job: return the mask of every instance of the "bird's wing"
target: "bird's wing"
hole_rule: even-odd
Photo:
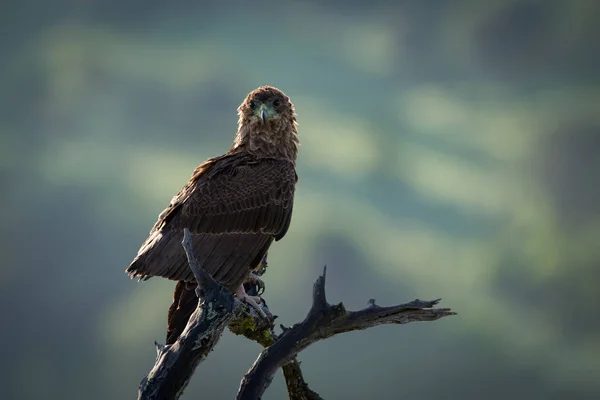
[[[197,168],[188,184],[174,197],[168,208],[164,210],[127,271],[131,275],[145,279],[155,275],[175,280],[193,280],[181,244],[181,234],[184,227],[192,231],[194,249],[201,265],[222,284],[233,287],[239,284],[249,269],[253,267],[266,252],[271,241],[280,239],[287,231],[291,218],[295,185],[297,178],[293,163],[284,160],[264,159],[258,160],[248,155],[234,154],[209,160]]]
[[[280,239],[288,230],[293,203],[295,185],[297,178],[293,164],[287,161],[270,159],[257,160],[246,156],[219,159],[208,167],[203,167],[206,163],[197,168],[191,180],[173,199],[170,205],[159,217],[159,229],[179,229],[188,228],[192,233],[203,234],[265,233]]]

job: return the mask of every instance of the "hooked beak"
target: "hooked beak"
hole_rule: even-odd
[[[266,107],[265,105],[261,105],[260,110],[260,117],[263,124],[266,121],[267,117],[267,112]]]

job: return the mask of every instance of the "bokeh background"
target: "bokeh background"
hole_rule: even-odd
[[[600,1],[425,1],[215,1],[19,0],[0,5],[0,173],[1,186],[0,381],[3,399],[130,399],[155,360],[154,341],[164,342],[165,318],[175,284],[158,278],[142,284],[129,280],[124,271],[159,214],[201,161],[228,149],[236,129],[236,108],[248,92],[263,83],[278,86],[291,96],[297,108],[302,146],[298,161],[299,177],[294,218],[288,236],[271,249],[265,299],[286,326],[302,319],[308,309],[313,281],[327,264],[329,301],[344,301],[348,308],[362,308],[372,296],[382,305],[440,297],[460,315],[431,323],[381,327],[338,336],[310,347],[300,355],[307,382],[326,399],[600,399],[600,67]],[[183,398],[230,399],[261,348],[227,332],[207,361],[199,367]],[[280,373],[264,398],[284,400],[286,393]]]

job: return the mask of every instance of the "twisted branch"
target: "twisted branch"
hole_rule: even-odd
[[[270,346],[261,353],[250,370],[243,378],[237,396],[238,400],[259,399],[271,382],[274,375],[278,368],[285,364],[301,351],[313,343],[341,333],[357,330],[362,330],[383,324],[402,324],[421,321],[433,321],[446,316],[455,315],[450,309],[432,309],[441,299],[430,301],[415,300],[405,304],[387,307],[379,307],[372,298],[369,302],[367,308],[357,311],[347,311],[342,303],[331,305],[326,301],[325,284],[326,269],[314,285],[312,306],[305,320],[285,330],[281,336]]]
[[[229,291],[224,288],[199,266],[194,254],[189,230],[185,229],[182,243],[190,265],[198,284],[196,292],[200,300],[185,329],[175,343],[171,345],[163,346],[155,342],[157,353],[155,365],[139,386],[138,395],[138,400],[156,400],[177,399],[183,392],[198,365],[204,360],[217,343],[234,314],[233,312],[240,304]]]
[[[421,321],[430,321],[456,314],[447,309],[432,309],[440,300],[426,301],[417,300],[404,304],[387,307],[379,307],[372,298],[366,308],[358,311],[347,311],[342,303],[331,305],[326,301],[325,286],[326,269],[313,286],[313,302],[306,319],[290,328],[285,328],[280,336],[275,334],[272,322],[276,317],[270,313],[266,303],[261,303],[261,308],[269,318],[267,322],[255,310],[240,302],[200,267],[193,253],[190,232],[185,228],[182,244],[198,285],[196,293],[200,300],[184,331],[173,345],[162,346],[155,342],[157,353],[155,365],[139,386],[138,400],[177,399],[183,392],[196,368],[207,356],[217,343],[226,327],[236,334],[241,334],[265,347],[249,371],[243,378],[236,399],[249,400],[259,399],[270,384],[277,369],[282,366],[290,400],[323,400],[318,394],[310,389],[304,380],[296,355],[312,343],[345,332],[364,329],[383,324],[402,324]]]

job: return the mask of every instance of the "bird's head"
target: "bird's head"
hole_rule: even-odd
[[[271,86],[262,86],[249,93],[243,102],[238,108],[238,131],[233,146],[233,150],[243,150],[259,156],[289,159],[294,163],[299,146],[295,109],[289,98],[280,90]]]
[[[249,93],[244,101],[238,109],[241,124],[256,125],[260,125],[264,128],[271,127],[276,128],[286,122],[294,122],[294,108],[289,98],[280,90],[271,86],[262,86]]]

